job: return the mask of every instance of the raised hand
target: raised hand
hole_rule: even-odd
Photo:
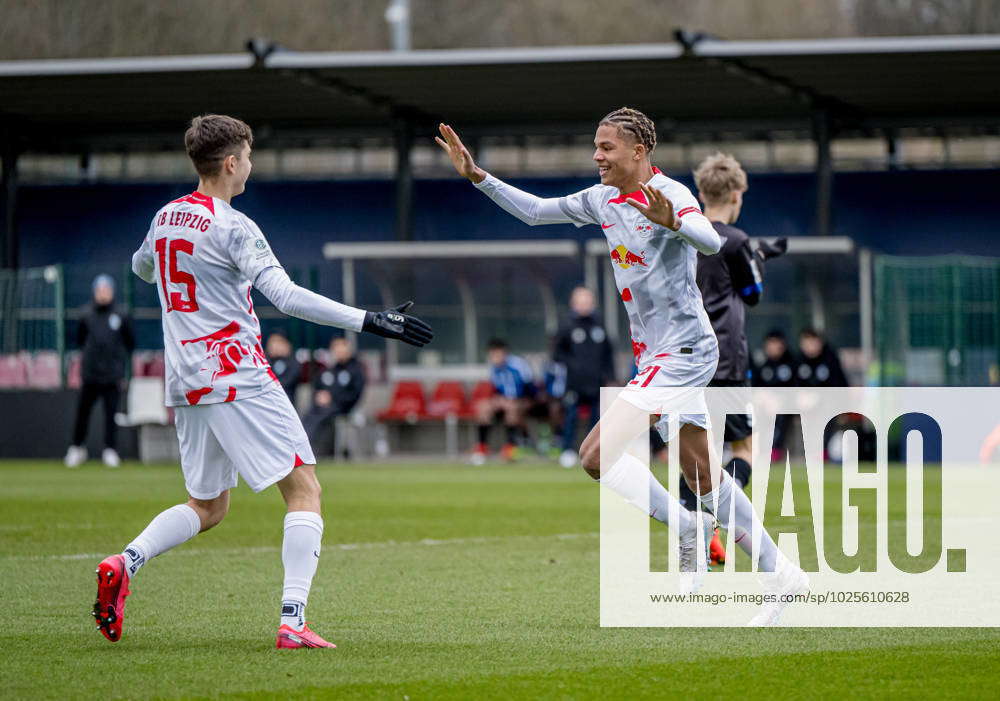
[[[379,313],[367,312],[363,324],[362,331],[368,332],[387,338],[399,340],[421,348],[433,338],[433,332],[430,326],[418,318],[404,313],[411,308],[414,302],[410,301]]]
[[[676,219],[672,203],[661,191],[645,184],[640,184],[640,189],[646,195],[647,204],[643,204],[632,198],[627,198],[625,202],[638,210],[650,221],[675,231],[679,228],[679,223]]]
[[[448,155],[458,173],[476,183],[481,182],[486,176],[486,172],[477,167],[469,151],[464,145],[455,131],[448,125],[441,123],[439,129],[441,136],[436,136],[435,140]]]

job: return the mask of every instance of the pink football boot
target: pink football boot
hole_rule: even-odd
[[[325,640],[317,634],[309,629],[308,622],[301,631],[294,630],[291,626],[285,625],[281,625],[277,633],[276,646],[277,649],[313,648],[335,648],[336,645]]]
[[[93,615],[97,621],[97,627],[109,641],[116,642],[121,639],[123,623],[125,600],[130,592],[128,587],[129,581],[124,558],[121,554],[106,557],[99,565],[96,571],[98,584],[97,599],[94,605]]]

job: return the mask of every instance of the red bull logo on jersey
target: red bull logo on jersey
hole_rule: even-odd
[[[648,267],[645,258],[644,251],[637,254],[632,252],[623,245],[619,245],[610,251],[611,260],[621,268],[626,269],[636,266]]]
[[[248,348],[236,337],[241,328],[238,322],[234,321],[225,327],[211,334],[193,339],[181,340],[182,346],[192,343],[206,343],[206,362],[212,364],[204,369],[212,369],[212,382],[214,383],[217,378],[235,374],[239,365],[245,357],[253,357],[251,349]]]
[[[213,386],[218,378],[234,375],[245,358],[250,358],[254,366],[267,368],[268,373],[273,379],[277,379],[271,370],[258,340],[253,346],[245,343],[237,337],[241,329],[239,322],[233,321],[222,329],[198,338],[181,340],[182,346],[194,343],[204,343],[206,352],[204,370],[212,371],[211,382]],[[189,404],[197,404],[204,396],[214,391],[211,385],[185,393]],[[228,387],[227,403],[236,399],[236,387]]]

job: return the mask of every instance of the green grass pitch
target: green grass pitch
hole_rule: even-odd
[[[598,624],[598,491],[582,473],[542,464],[476,468],[454,465],[320,465],[326,524],[323,554],[307,611],[318,632],[339,645],[337,650],[274,651],[281,582],[282,503],[275,489],[255,496],[243,487],[235,491],[230,514],[220,526],[148,564],[133,582],[123,641],[111,645],[96,630],[89,612],[94,599],[94,566],[104,555],[119,551],[160,510],[185,498],[178,468],[129,465],[111,471],[91,463],[74,472],[51,462],[0,462],[0,560],[5,618],[0,635],[0,698],[130,698],[629,698],[689,695],[694,698],[913,697],[962,698],[993,696],[1000,665],[1000,631],[992,629],[704,629],[601,629]]]

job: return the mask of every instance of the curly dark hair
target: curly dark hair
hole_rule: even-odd
[[[654,150],[657,142],[655,126],[652,120],[640,111],[629,107],[623,107],[609,113],[599,121],[599,125],[608,125],[616,127],[621,137],[627,133],[645,146],[648,155]]]

